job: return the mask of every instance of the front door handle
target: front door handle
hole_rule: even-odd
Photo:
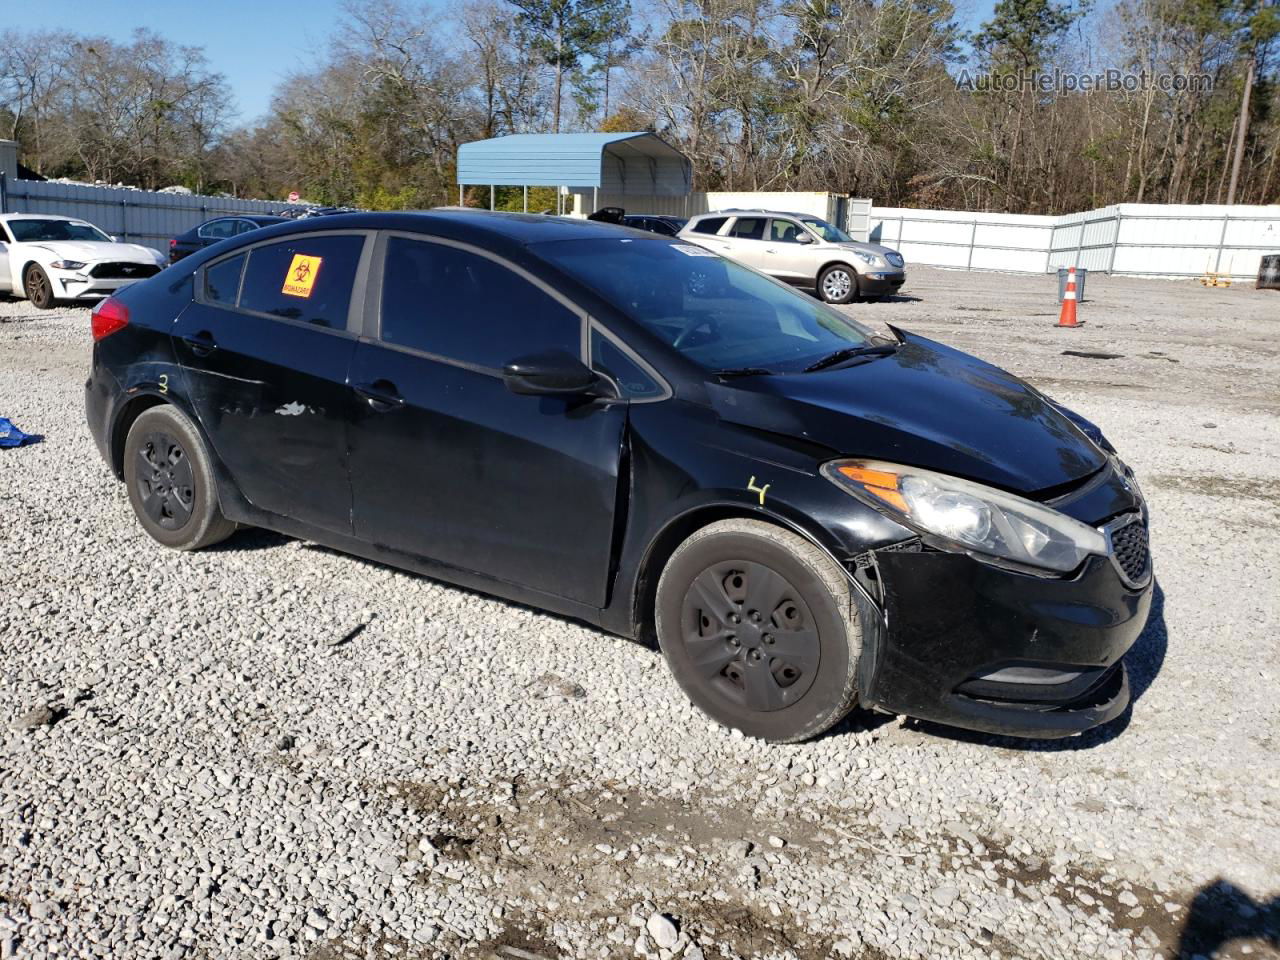
[[[377,412],[385,412],[404,406],[405,400],[392,381],[381,379],[369,383],[353,385],[354,391],[365,400],[369,407]]]
[[[211,333],[206,330],[193,335],[185,336],[181,339],[190,347],[193,354],[198,357],[205,357],[217,349],[217,345]]]

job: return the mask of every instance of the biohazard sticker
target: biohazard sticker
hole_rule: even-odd
[[[282,287],[282,294],[298,297],[307,298],[311,296],[322,262],[322,257],[295,254]]]

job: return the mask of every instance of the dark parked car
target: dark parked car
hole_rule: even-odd
[[[671,216],[642,214],[628,214],[622,218],[622,223],[626,226],[659,234],[665,236],[676,236],[686,223],[686,219]]]
[[[206,251],[103,302],[93,315],[94,354],[86,394],[89,428],[147,532],[163,545],[190,550],[220,541],[242,523],[271,529],[658,642],[679,684],[710,717],[751,735],[788,742],[816,735],[859,704],[982,730],[1042,737],[1066,736],[1118,716],[1130,698],[1122,656],[1142,630],[1152,598],[1146,507],[1132,475],[1097,429],[1014,376],[956,350],[906,332],[879,339],[834,308],[695,245],[567,219],[443,210],[427,214],[348,214],[266,228]]]
[[[169,263],[175,263],[195,252],[220,241],[245,234],[265,226],[286,222],[288,218],[266,215],[238,215],[211,219],[170,240]]]

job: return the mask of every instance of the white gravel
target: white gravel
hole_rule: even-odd
[[[164,551],[142,533],[86,431],[81,396],[89,349],[87,310],[39,314],[24,303],[0,300],[0,413],[45,441],[0,454],[0,955],[26,957],[632,957],[1165,957],[1202,956],[1280,956],[1280,787],[1276,695],[1280,679],[1280,428],[1280,293],[1090,277],[1082,331],[1056,330],[1053,279],[916,270],[899,301],[848,308],[964,347],[1026,376],[1101,425],[1135,468],[1152,503],[1159,594],[1152,623],[1131,656],[1137,701],[1129,718],[1073,741],[1027,744],[861,713],[815,743],[771,747],[713,727],[689,706],[654,651],[570,622],[266,533],[245,530],[220,548],[192,555]],[[1062,349],[1124,354],[1109,360],[1062,356]]]

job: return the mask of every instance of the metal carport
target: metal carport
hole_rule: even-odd
[[[593,212],[601,189],[612,195],[683,196],[691,192],[692,176],[690,159],[654,134],[646,132],[619,133],[518,134],[463,144],[459,147],[457,170],[460,204],[465,185],[490,186],[490,206],[493,207],[494,186],[524,186],[526,212],[529,186],[562,187],[579,194],[591,190]]]

